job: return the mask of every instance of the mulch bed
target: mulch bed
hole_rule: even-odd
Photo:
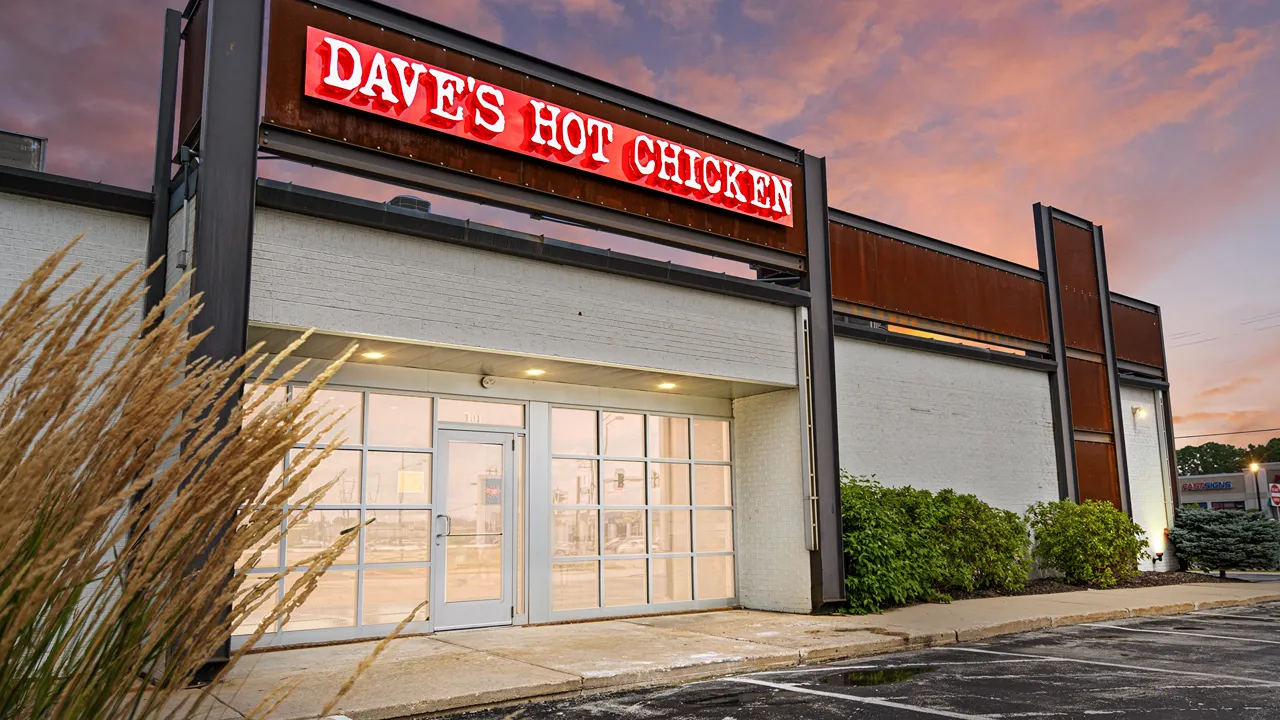
[[[1142,572],[1138,576],[1122,581],[1110,589],[1150,587],[1191,583],[1237,583],[1248,581],[1230,578],[1220,578],[1215,575],[1189,572]],[[1090,589],[1104,589],[1098,586],[1090,585],[1081,586],[1072,585],[1053,579],[1031,580],[1021,592],[1001,592],[993,590],[982,590],[971,593],[957,592],[952,594],[953,600],[999,597],[1003,596],[1036,595],[1082,591]]]

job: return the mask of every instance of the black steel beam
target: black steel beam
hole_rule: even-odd
[[[834,349],[834,319],[830,264],[830,248],[825,159],[804,154],[806,229],[809,265],[801,286],[810,292],[809,341],[813,465],[817,486],[818,549],[811,556],[814,609],[826,604],[842,602],[845,598],[843,544],[841,513],[839,447]]]
[[[168,243],[168,211],[176,105],[182,15],[178,10],[166,9],[165,16],[161,76],[152,188],[153,204],[151,211],[147,249],[147,264],[151,265],[166,254]],[[162,301],[166,291],[166,273],[164,267],[159,267],[148,279],[143,314],[144,318]],[[142,328],[145,333],[150,328]]]
[[[1125,419],[1122,411],[1118,377],[1118,370],[1112,321],[1109,283],[1102,226],[1091,224],[1097,274],[1097,282],[1102,323],[1104,355],[1109,393],[1112,410],[1117,469],[1124,512],[1132,516],[1132,509],[1125,448]]]
[[[0,166],[0,192],[137,216],[146,217],[151,216],[153,199],[151,193],[120,187],[90,182],[64,176],[12,167]]]
[[[1044,276],[1051,349],[1056,368],[1049,376],[1051,404],[1054,421],[1054,437],[1057,458],[1060,498],[1079,501],[1075,461],[1074,435],[1070,399],[1066,349],[1055,244],[1052,224],[1053,218],[1052,209],[1037,202],[1034,206],[1036,236],[1040,269]]]
[[[203,310],[192,322],[192,333],[210,330],[193,353],[217,361],[228,361],[245,353],[246,343],[256,181],[257,139],[265,12],[265,0],[203,0],[210,3],[200,136],[200,190],[196,205],[192,257],[192,292],[202,294]],[[199,685],[210,681],[230,658],[230,626],[220,652],[201,669],[194,680]],[[230,532],[234,518],[229,518],[223,532]],[[210,538],[211,546],[221,538]],[[228,422],[226,413],[219,421]]]

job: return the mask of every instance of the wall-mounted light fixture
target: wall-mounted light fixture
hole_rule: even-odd
[[[1148,412],[1145,407],[1139,406],[1132,406],[1132,413],[1136,421],[1137,420],[1144,419],[1148,416]]]

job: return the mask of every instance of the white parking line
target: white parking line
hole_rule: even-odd
[[[988,720],[992,716],[967,714],[918,706],[877,698],[867,697],[817,690],[795,685],[783,683],[777,683],[747,678],[727,678],[726,681],[755,685],[793,692],[831,698],[916,712],[930,715],[968,720]]]
[[[839,666],[826,666],[806,668],[795,668],[751,673],[745,677],[779,674],[810,673],[824,672],[829,673],[865,670],[872,671],[879,670],[913,668],[929,668],[940,666],[988,665],[996,663],[1015,663],[1042,662],[1042,660],[1024,659],[1010,659],[1006,660],[974,661],[968,662],[923,662],[902,664]]]
[[[1267,644],[1280,645],[1280,641],[1255,638],[1240,637],[1182,631],[1147,629],[1097,623],[1080,623],[1079,626],[1102,628],[1138,633],[1162,634],[1228,640],[1239,642]]]
[[[1200,616],[1226,618],[1246,620],[1258,622],[1280,622],[1280,618],[1274,617],[1246,615],[1232,614],[1209,611],[1197,611],[1189,614],[1192,616]]]
[[[1164,674],[1169,674],[1205,678],[1221,681],[1222,675],[1164,668],[1141,666],[1095,661],[1071,658],[986,650],[974,648],[952,646],[945,649],[953,651],[1015,657],[1033,658],[1041,660],[1063,662]],[[1280,687],[1280,682],[1276,682],[1250,678],[1237,677],[1233,680],[1247,682],[1253,685],[1271,687]]]

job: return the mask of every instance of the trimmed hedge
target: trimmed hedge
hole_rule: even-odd
[[[846,579],[847,611],[860,614],[878,612],[887,607],[921,601],[950,601],[949,592],[988,589],[1013,592],[1025,586],[1031,565],[1030,540],[1026,523],[1018,514],[990,507],[976,497],[945,490],[936,494],[908,487],[886,488],[870,477],[843,473],[842,478],[842,510]]]
[[[1109,587],[1140,572],[1138,565],[1140,560],[1149,557],[1144,530],[1108,501],[1090,500],[1077,504],[1068,499],[1051,503],[1039,502],[1029,508],[1027,517],[1035,536],[1034,555],[1041,567],[1061,571],[1066,582],[1074,584],[1090,584]]]

